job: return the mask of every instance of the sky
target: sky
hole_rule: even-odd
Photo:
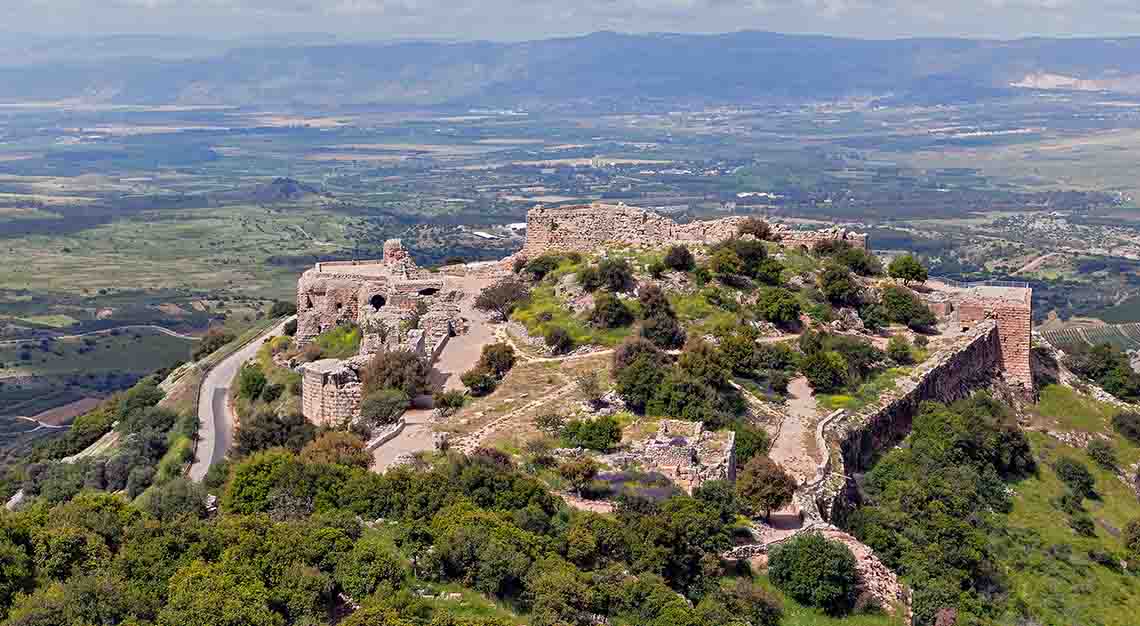
[[[1016,38],[1028,36],[1085,36],[1114,37],[1140,33],[1140,0],[1,0],[5,31],[35,34],[72,34],[160,33],[232,38],[298,32],[325,32],[350,40],[412,38],[519,40],[581,34],[602,30],[626,32],[718,32],[754,30],[878,38],[941,36]]]

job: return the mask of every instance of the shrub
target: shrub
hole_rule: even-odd
[[[357,541],[348,555],[340,559],[337,563],[335,574],[336,581],[351,598],[363,600],[378,588],[381,584],[386,583],[398,589],[404,575],[399,558],[390,552],[382,536],[374,535],[366,535]]]
[[[446,391],[436,392],[433,396],[433,406],[444,417],[449,416],[461,409],[466,400],[466,393],[456,390]]]
[[[269,311],[269,317],[274,318],[285,317],[295,315],[297,312],[297,308],[295,302],[275,301]]]
[[[674,349],[682,347],[686,340],[685,330],[675,317],[664,315],[658,315],[645,318],[640,327],[640,335],[662,349]]]
[[[239,395],[244,398],[251,400],[257,399],[261,395],[267,384],[267,379],[259,366],[253,363],[246,363],[241,368],[238,375],[239,383]]]
[[[625,303],[611,293],[601,293],[595,296],[594,307],[589,316],[590,323],[596,327],[603,328],[616,328],[629,325],[633,322],[634,316]]]
[[[1117,464],[1116,454],[1114,449],[1109,443],[1102,439],[1094,438],[1087,444],[1086,451],[1097,465],[1106,470],[1115,471]]]
[[[558,255],[547,254],[539,257],[527,263],[525,270],[533,275],[539,281],[543,280],[545,276],[557,269],[564,258]]]
[[[373,461],[371,453],[366,449],[364,441],[358,436],[352,433],[337,431],[330,431],[322,434],[303,448],[300,455],[302,460],[308,463],[329,464],[334,464],[363,469],[368,469]]]
[[[1091,537],[1095,536],[1095,525],[1091,517],[1086,513],[1076,513],[1070,517],[1069,522],[1070,528],[1074,530],[1078,535],[1086,537]]]
[[[285,447],[297,453],[315,436],[315,427],[299,413],[291,413],[280,417],[271,411],[261,411],[243,419],[237,428],[235,436],[236,450],[240,456],[245,456],[257,451],[278,447]]]
[[[1054,465],[1054,470],[1061,481],[1066,484],[1071,491],[1079,496],[1086,497],[1090,496],[1094,493],[1095,481],[1088,469],[1083,463],[1068,457],[1061,457]]]
[[[754,454],[746,464],[741,472],[736,485],[737,494],[741,502],[750,513],[762,515],[766,519],[770,518],[771,512],[790,503],[797,486],[795,480],[768,457],[761,454]]]
[[[840,306],[855,306],[859,300],[861,289],[859,285],[845,266],[835,264],[831,264],[823,270],[819,278],[819,286],[825,297],[834,304]]]
[[[430,367],[424,358],[409,350],[396,350],[377,353],[361,371],[362,391],[365,395],[381,389],[398,389],[411,399],[429,390],[429,381]]]
[[[765,455],[769,452],[771,445],[770,438],[766,430],[743,423],[737,423],[732,429],[735,433],[735,439],[734,456],[738,467],[744,467],[753,458],[761,455]]]
[[[1112,418],[1112,424],[1115,430],[1121,435],[1133,443],[1140,445],[1140,413],[1130,412],[1120,412]]]
[[[516,356],[513,347],[509,344],[500,342],[483,346],[479,363],[480,364],[493,372],[501,378],[511,369],[516,362]]]
[[[783,288],[767,288],[762,291],[757,301],[756,312],[761,318],[779,326],[788,327],[798,322],[801,310],[800,302],[792,292]]]
[[[744,270],[744,265],[737,253],[731,247],[722,247],[715,250],[709,260],[709,270],[720,279],[729,278],[741,275]]]
[[[580,268],[576,275],[577,280],[581,287],[587,292],[593,292],[602,287],[602,279],[597,267],[591,265]]]
[[[883,288],[882,303],[889,321],[904,324],[913,329],[922,329],[930,327],[935,323],[936,319],[928,306],[919,299],[915,294],[905,287],[891,285]]]
[[[797,535],[798,536],[772,549],[769,561],[769,576],[774,585],[802,604],[818,607],[832,615],[840,615],[849,611],[854,602],[857,579],[854,557],[849,548],[841,543],[828,540],[816,531]]]
[[[467,386],[472,396],[480,397],[487,395],[494,391],[497,386],[499,379],[494,372],[483,366],[477,366],[461,374],[460,378],[462,383]]]
[[[599,275],[603,286],[614,292],[624,292],[630,290],[634,284],[633,273],[631,268],[627,261],[623,259],[605,259],[600,262],[598,269]]]
[[[544,341],[554,354],[563,354],[568,352],[573,348],[574,342],[569,332],[564,328],[558,326],[554,326],[547,329],[544,334]]]
[[[658,285],[650,283],[642,286],[638,292],[638,300],[641,306],[643,317],[647,318],[661,315],[662,316],[675,317],[675,313],[664,292]]]
[[[195,360],[199,360],[206,357],[235,339],[235,335],[225,332],[220,327],[211,327],[195,347],[191,356]]]
[[[835,351],[819,350],[804,357],[801,362],[800,369],[817,393],[833,393],[843,388],[847,384],[848,365],[842,354]]]
[[[592,420],[572,420],[564,425],[561,431],[561,435],[564,442],[568,447],[581,447],[605,452],[621,441],[622,430],[616,420],[610,416],[602,416]]]
[[[291,337],[295,336],[296,332],[298,328],[298,323],[296,319],[292,319],[285,323],[283,328],[283,332],[286,336]]]
[[[613,371],[619,372],[631,364],[639,357],[643,355],[648,356],[653,363],[658,364],[664,363],[665,355],[655,344],[644,338],[629,338],[616,348],[613,355]]]
[[[499,320],[506,320],[516,308],[528,299],[530,293],[528,287],[522,282],[513,278],[506,278],[482,290],[474,302],[476,308],[490,314]]]
[[[913,282],[921,283],[926,281],[928,277],[927,269],[911,254],[905,254],[892,260],[888,267],[888,273],[891,278],[902,280],[906,286]]]
[[[263,401],[267,403],[271,403],[274,402],[281,397],[285,390],[285,386],[281,384],[267,384],[263,389],[260,396]]]
[[[914,359],[911,350],[911,345],[903,335],[895,335],[889,340],[887,350],[887,356],[899,364],[904,365],[913,363]]]
[[[410,405],[410,397],[400,389],[389,388],[374,391],[365,396],[361,402],[360,408],[361,418],[368,424],[372,426],[381,426],[393,423],[404,413]]]
[[[841,251],[835,256],[835,260],[857,274],[864,276],[871,276],[881,274],[882,270],[882,266],[879,260],[874,254],[863,248],[857,248],[852,246]]]
[[[1130,559],[1140,559],[1140,518],[1136,518],[1128,522],[1125,527],[1123,535],[1124,544]]]
[[[600,376],[597,371],[588,371],[575,376],[575,384],[579,392],[590,403],[596,405],[601,401],[603,393]]]
[[[554,413],[545,413],[536,417],[536,427],[541,431],[550,435],[559,435],[565,424],[565,419],[560,414]]]
[[[597,475],[599,470],[598,464],[592,459],[588,457],[581,457],[581,458],[569,460],[561,464],[558,469],[560,476],[568,482],[576,493],[577,493],[580,497]]]
[[[668,269],[664,263],[660,260],[655,259],[648,265],[647,270],[651,277],[655,279],[660,279]]]
[[[669,248],[666,253],[663,260],[664,265],[669,268],[676,271],[692,271],[695,267],[695,260],[693,255],[689,249],[683,245],[674,245]]]
[[[757,217],[749,217],[742,221],[738,226],[737,231],[738,235],[751,235],[758,240],[769,240],[773,239],[773,232],[769,223]]]
[[[616,383],[616,390],[626,404],[631,410],[640,412],[645,410],[647,406],[657,392],[659,386],[668,370],[661,364],[659,360],[649,353],[643,353],[634,357],[632,361],[617,370]],[[615,353],[615,364],[619,354]]]

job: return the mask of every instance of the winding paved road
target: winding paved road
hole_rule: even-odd
[[[210,370],[200,388],[198,404],[199,429],[195,460],[190,469],[189,476],[192,481],[199,482],[203,480],[210,467],[224,458],[233,440],[235,417],[228,403],[228,390],[240,367],[247,361],[254,357],[267,339],[281,334],[287,321],[285,320],[221,361]]]

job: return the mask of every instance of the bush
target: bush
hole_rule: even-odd
[[[1124,544],[1130,559],[1140,559],[1140,518],[1136,518],[1128,522],[1124,529],[1123,538]]]
[[[695,258],[689,249],[683,245],[674,245],[669,248],[666,253],[663,260],[664,265],[672,270],[688,272],[695,268]]]
[[[545,413],[536,417],[536,427],[541,431],[549,435],[559,435],[565,424],[565,419],[560,414],[554,413]]]
[[[466,399],[466,393],[456,390],[437,392],[433,395],[433,406],[442,416],[446,417],[452,415],[464,406]]]
[[[192,354],[193,360],[199,360],[208,356],[232,341],[236,338],[233,334],[225,332],[220,328],[216,327],[212,327],[207,332],[202,339],[195,347]]]
[[[893,278],[902,280],[906,286],[913,282],[921,283],[926,281],[928,277],[927,269],[912,255],[906,254],[892,260],[888,267],[888,275]]]
[[[513,366],[516,362],[516,357],[513,347],[509,344],[500,342],[484,346],[482,350],[479,365],[483,366],[495,373],[500,378],[504,376]]]
[[[730,278],[742,275],[744,271],[744,266],[742,261],[735,251],[729,247],[722,247],[715,250],[709,260],[708,266],[710,271],[720,279]]]
[[[426,360],[409,350],[396,350],[377,353],[361,371],[362,391],[365,395],[383,389],[398,389],[408,397],[413,398],[429,390],[429,382],[430,367]]]
[[[600,402],[604,392],[602,388],[600,376],[597,371],[592,370],[576,375],[574,379],[577,389],[582,396],[590,403],[596,405]]]
[[[657,358],[648,353],[642,353],[633,358],[633,361],[616,370],[616,390],[625,403],[631,410],[639,412],[644,411],[657,392],[659,386],[668,371]],[[618,362],[619,354],[615,352],[615,363]]]
[[[410,407],[410,397],[400,389],[389,388],[374,391],[365,396],[361,402],[360,408],[361,418],[369,425],[375,427],[382,426],[394,423]]]
[[[632,311],[618,298],[610,293],[601,293],[595,296],[594,307],[589,316],[590,323],[594,326],[600,328],[616,328],[632,324],[634,317]]]
[[[742,221],[738,226],[737,231],[738,235],[751,235],[758,240],[773,240],[773,232],[769,223],[757,217],[749,217]]]
[[[508,319],[513,311],[528,299],[530,294],[529,288],[522,282],[513,278],[506,278],[482,290],[474,302],[475,308],[490,314],[500,321]]]
[[[1120,412],[1112,418],[1112,424],[1114,428],[1119,434],[1133,443],[1140,445],[1140,413],[1130,412]]]
[[[836,264],[829,264],[819,276],[819,286],[825,297],[832,303],[838,306],[854,306],[858,304],[861,291],[859,284],[852,276],[850,271],[844,266]]]
[[[804,357],[801,362],[800,369],[809,382],[816,393],[833,393],[840,390],[847,384],[848,366],[842,354],[835,351],[819,350]]]
[[[336,431],[330,431],[323,434],[305,446],[302,450],[300,455],[302,460],[308,463],[332,464],[368,469],[374,460],[371,454],[366,448],[362,438],[352,433]]]
[[[795,480],[767,456],[755,453],[742,470],[736,484],[737,495],[740,501],[750,513],[761,515],[766,519],[770,518],[771,512],[790,503],[797,486]]]
[[[779,326],[786,327],[793,325],[798,322],[801,310],[800,302],[792,292],[783,288],[769,288],[762,291],[757,301],[756,312],[761,318]]]
[[[1063,456],[1054,463],[1054,470],[1061,481],[1066,484],[1073,493],[1079,496],[1088,497],[1094,494],[1095,480],[1085,465],[1079,461]]]
[[[900,365],[910,364],[914,362],[910,344],[904,336],[900,335],[895,335],[889,340],[887,350],[887,356]]]
[[[681,347],[685,344],[686,338],[685,330],[675,317],[664,315],[658,315],[645,318],[640,327],[640,335],[662,349],[676,349]]]
[[[291,413],[281,417],[270,411],[259,411],[253,415],[243,419],[237,428],[235,438],[236,450],[240,456],[245,456],[257,451],[278,447],[285,447],[297,453],[315,437],[316,428],[299,413]]]
[[[599,468],[598,464],[592,458],[586,457],[582,457],[567,461],[561,464],[558,469],[560,476],[568,482],[576,493],[581,496],[586,489],[598,474]]]
[[[936,318],[927,305],[920,300],[915,294],[905,287],[891,285],[883,288],[882,303],[888,319],[892,322],[904,324],[913,329],[921,330],[930,327],[936,322]]]
[[[564,258],[558,255],[547,254],[539,257],[527,263],[525,270],[533,275],[539,281],[543,280],[545,276],[557,269]]]
[[[390,551],[385,542],[384,538],[378,535],[366,535],[357,541],[346,557],[339,559],[336,567],[335,580],[349,596],[359,601],[364,599],[376,590],[381,584],[386,583],[398,589],[404,575],[399,558]]]
[[[1097,465],[1106,470],[1115,471],[1117,465],[1117,461],[1114,448],[1109,443],[1102,439],[1094,438],[1087,444],[1086,451]]]
[[[564,354],[570,351],[574,345],[573,339],[568,331],[564,328],[558,326],[554,326],[547,329],[544,333],[544,341],[554,354]]]
[[[753,458],[762,455],[767,455],[771,446],[770,438],[766,430],[744,423],[737,423],[732,429],[735,433],[735,439],[734,456],[738,467],[743,467]]]
[[[1095,525],[1093,519],[1086,513],[1076,513],[1070,517],[1069,522],[1070,528],[1074,530],[1078,535],[1086,537],[1091,537],[1095,536]]]
[[[461,374],[461,382],[467,387],[472,395],[478,397],[484,396],[492,393],[497,386],[499,380],[494,372],[482,366],[477,366]]]
[[[283,328],[283,332],[286,336],[291,337],[295,336],[296,332],[298,328],[298,323],[296,319],[292,319],[285,323]]]
[[[632,363],[640,356],[646,355],[656,364],[663,364],[666,356],[655,344],[644,338],[628,338],[616,348],[613,354],[612,365],[614,371],[619,372]]]
[[[239,383],[239,395],[245,399],[254,400],[261,396],[267,383],[267,379],[259,366],[253,363],[246,363],[241,368],[238,375]]]
[[[275,301],[269,311],[269,317],[276,318],[291,316],[297,314],[297,308],[295,302]]]
[[[774,585],[802,604],[821,608],[830,615],[840,615],[846,613],[853,606],[857,581],[854,556],[844,544],[828,540],[816,532],[808,532],[798,536],[772,549],[769,561],[769,576]]]
[[[576,277],[579,284],[585,292],[593,292],[601,288],[602,284],[602,279],[597,267],[590,265],[578,270]]]
[[[260,396],[262,400],[267,403],[271,403],[274,402],[281,397],[285,390],[285,386],[281,384],[267,384],[263,389]]]
[[[879,260],[874,254],[863,248],[857,248],[852,246],[845,249],[836,254],[835,259],[837,262],[847,267],[852,271],[862,276],[872,276],[881,274],[882,270],[882,266]]]
[[[633,286],[634,282],[632,269],[626,260],[622,259],[603,259],[599,265],[598,270],[602,285],[611,291],[616,292],[624,292],[630,290]]]
[[[664,263],[660,260],[655,259],[648,265],[647,270],[650,276],[655,279],[660,279],[668,269]]]
[[[603,416],[592,420],[572,420],[564,425],[561,431],[561,435],[566,447],[580,447],[605,452],[621,441],[622,431],[617,421],[612,416]]]

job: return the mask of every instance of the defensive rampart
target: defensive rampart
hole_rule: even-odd
[[[527,239],[521,254],[525,257],[532,258],[550,250],[594,252],[609,244],[618,244],[657,247],[678,243],[711,244],[736,236],[738,227],[748,217],[736,216],[716,220],[698,221],[682,224],[655,212],[635,207],[595,203],[590,205],[558,208],[535,207],[527,213]],[[839,228],[811,231],[793,230],[778,224],[773,224],[772,228],[782,245],[812,248],[821,241],[842,240],[860,247],[867,247],[866,236]]]
[[[841,526],[844,517],[860,501],[853,476],[869,470],[875,458],[903,440],[909,434],[913,418],[923,401],[953,402],[968,396],[971,391],[986,385],[1001,374],[1003,355],[998,323],[987,318],[958,338],[954,345],[941,351],[906,378],[898,381],[894,390],[885,394],[874,404],[856,412],[835,414],[823,422],[817,432],[817,445],[828,454],[818,470],[815,480],[802,486],[795,496],[807,523],[828,522]]]

